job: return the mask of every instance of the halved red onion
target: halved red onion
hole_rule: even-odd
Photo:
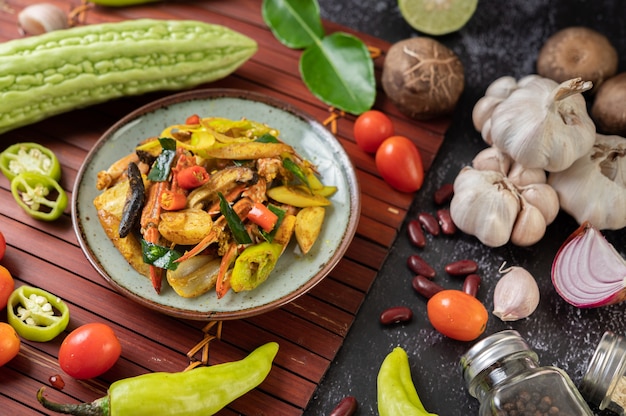
[[[579,308],[592,308],[614,304],[626,300],[626,261],[598,230],[589,223],[585,221],[563,244],[555,257],[552,267],[552,282],[557,292],[565,301]]]

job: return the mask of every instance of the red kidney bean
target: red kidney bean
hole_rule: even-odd
[[[436,273],[435,269],[430,266],[423,258],[418,255],[410,255],[407,260],[407,265],[411,271],[412,271],[416,274],[422,275],[427,278],[431,279],[435,277]]]
[[[462,291],[472,296],[476,297],[481,283],[481,277],[477,274],[473,273],[466,276],[463,283]]]
[[[437,205],[441,205],[445,203],[450,201],[453,195],[454,191],[452,183],[445,183],[439,188],[434,192],[433,199]]]
[[[435,236],[439,235],[440,231],[440,227],[439,223],[435,217],[431,214],[427,212],[422,212],[418,214],[418,220],[425,230],[432,235]]]
[[[439,285],[431,280],[425,277],[420,275],[416,275],[412,281],[412,286],[415,291],[419,294],[429,299],[435,294],[445,289]]]
[[[53,387],[58,390],[62,390],[64,388],[65,384],[65,383],[63,379],[60,374],[56,374],[54,375],[49,377],[49,381],[52,386]]]
[[[413,314],[411,309],[407,307],[403,306],[397,306],[395,307],[391,307],[383,311],[380,316],[380,323],[384,325],[389,325],[397,323],[406,322],[411,321]]]
[[[348,396],[343,398],[332,411],[329,416],[349,416],[353,415],[356,411],[358,406],[356,399],[352,396]]]
[[[426,239],[420,224],[418,220],[411,220],[408,224],[407,229],[409,238],[411,243],[415,246],[421,248],[425,247],[426,243]]]
[[[445,267],[445,271],[449,274],[453,276],[465,276],[469,274],[477,272],[478,267],[477,263],[472,260],[460,260],[447,264]]]
[[[456,231],[456,226],[453,221],[451,217],[449,209],[439,209],[436,213],[437,218],[443,234],[449,235],[453,235]]]

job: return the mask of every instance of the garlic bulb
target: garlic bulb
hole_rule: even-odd
[[[544,236],[547,226],[555,219],[559,209],[558,196],[552,187],[546,184],[546,176],[544,170],[526,169],[519,166],[494,146],[480,152],[473,160],[473,167],[464,167],[454,181],[454,192],[450,207],[450,214],[456,226],[465,233],[476,236],[483,244],[492,247],[502,246],[509,241],[518,246],[528,246],[536,243]]]
[[[515,161],[528,168],[538,168],[550,171],[559,171],[565,169],[590,149],[595,139],[595,126],[587,112],[585,100],[581,93],[590,89],[593,85],[578,78],[558,84],[554,81],[537,75],[529,75],[519,80],[515,89],[509,88],[503,91],[511,91],[508,96],[498,103],[493,98],[487,99],[487,103],[491,102],[491,106],[478,102],[474,110],[480,114],[473,115],[473,119],[480,121],[474,126],[479,127],[483,138],[487,143],[492,144],[511,156]]]
[[[64,29],[69,27],[68,17],[65,12],[55,5],[47,3],[39,3],[25,7],[18,15],[18,22],[19,26],[26,34],[33,35],[37,35],[56,30]]]
[[[491,247],[502,246],[509,241],[513,227],[519,211],[519,200],[511,184],[502,173],[490,170],[481,171],[470,167],[464,167],[456,178],[453,185],[454,189],[454,194],[450,204],[450,214],[456,226],[465,233],[476,236],[484,244]]]
[[[514,321],[528,317],[535,311],[538,306],[540,298],[540,292],[536,280],[528,271],[521,267],[515,266],[500,271],[504,274],[496,284],[494,291],[494,308],[492,313],[503,321]]]
[[[593,148],[566,170],[556,173],[550,173],[548,183],[556,190],[562,209],[575,218],[578,223],[582,224],[587,221],[600,230],[605,229],[617,230],[626,227],[626,138],[619,136],[597,134]]]

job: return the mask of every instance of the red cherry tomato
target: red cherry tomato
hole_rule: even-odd
[[[70,333],[65,339],[61,345],[58,358],[61,369],[70,376],[79,379],[87,379],[96,377],[108,371],[117,361],[121,354],[121,345],[112,328],[106,324],[100,323],[90,323],[79,327]]]
[[[354,126],[354,136],[358,146],[364,151],[370,153],[375,153],[378,148],[384,140],[390,137],[394,134],[394,128],[391,120],[388,116],[381,112],[376,110],[370,110],[361,114],[356,120]]]
[[[6,250],[6,241],[1,231],[0,233],[0,260],[2,260]]]
[[[433,327],[444,335],[450,338],[461,341],[471,341],[477,338],[485,331],[488,319],[488,312],[482,303],[474,297],[460,290],[447,289],[439,292],[432,296],[427,303],[427,315]]]
[[[421,155],[416,145],[409,139],[403,136],[393,136],[384,140],[376,152],[375,160],[377,169],[379,173],[390,186],[402,192],[414,192],[420,189],[424,180],[424,170]]]
[[[9,270],[2,266],[0,266],[0,309],[6,308],[9,298],[14,289],[14,280]]]
[[[20,347],[21,342],[19,337],[14,328],[10,325],[4,322],[0,322],[0,367],[12,360],[19,353]]]

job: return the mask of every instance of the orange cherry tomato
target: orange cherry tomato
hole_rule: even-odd
[[[14,358],[19,353],[21,341],[17,333],[14,328],[10,325],[4,322],[0,322],[0,366],[4,365]]]
[[[355,140],[360,148],[364,151],[370,153],[374,154],[383,141],[394,134],[394,127],[390,118],[382,112],[375,110],[370,110],[359,115],[354,124],[353,131]]]
[[[461,341],[471,341],[477,338],[485,331],[488,319],[488,312],[483,304],[473,296],[459,290],[448,289],[438,292],[430,298],[427,304],[427,311],[428,317],[433,327],[444,335],[450,338]]]
[[[6,308],[8,300],[10,296],[14,289],[14,280],[9,270],[2,266],[0,266],[0,309]]]
[[[375,161],[377,169],[384,181],[394,188],[402,192],[414,192],[420,189],[424,180],[424,172],[421,154],[415,144],[409,139],[403,136],[393,136],[384,140],[376,152]]]

